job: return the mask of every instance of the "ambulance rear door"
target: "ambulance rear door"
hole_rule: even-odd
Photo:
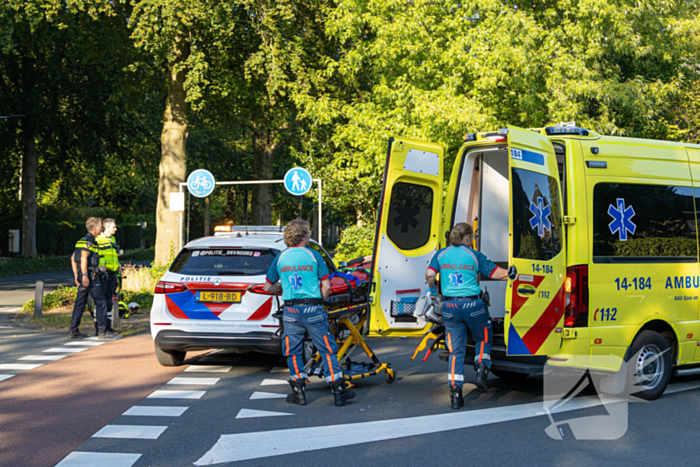
[[[564,281],[566,276],[566,261],[561,194],[556,158],[553,146],[546,136],[536,132],[509,126],[507,134],[509,149],[510,218],[509,223],[509,282],[506,294],[506,310],[504,328],[508,355],[555,355],[560,348],[565,307]]]
[[[425,272],[439,245],[439,234],[442,221],[443,173],[444,148],[438,144],[403,138],[391,138],[389,142],[375,241],[372,268],[371,314],[369,321],[370,334],[413,336],[422,334],[426,328],[425,322],[414,319],[413,314],[417,298],[426,292]]]

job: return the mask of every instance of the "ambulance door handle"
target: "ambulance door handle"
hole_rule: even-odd
[[[527,285],[520,285],[517,289],[518,294],[522,296],[527,296],[534,295],[536,291],[534,287],[535,286]]]

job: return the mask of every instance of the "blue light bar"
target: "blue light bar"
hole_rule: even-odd
[[[576,127],[571,127],[558,126],[554,127],[546,127],[545,131],[547,135],[568,135],[589,136],[589,131],[585,129]]]
[[[472,134],[467,134],[463,135],[463,138],[465,142],[472,142],[477,140],[477,134],[475,133],[470,133]]]

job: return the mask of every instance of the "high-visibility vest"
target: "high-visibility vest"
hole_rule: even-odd
[[[108,271],[114,272],[118,270],[119,266],[117,247],[114,236],[108,238],[103,235],[99,235],[97,238],[98,248],[100,259],[100,266],[105,266]]]

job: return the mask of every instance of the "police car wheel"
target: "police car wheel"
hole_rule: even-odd
[[[670,380],[672,371],[672,351],[668,343],[659,333],[652,331],[642,331],[635,339],[631,347],[631,356],[627,363],[627,394],[633,395],[644,400],[655,400],[663,394]]]
[[[156,357],[159,363],[163,366],[177,366],[181,365],[184,361],[187,352],[182,351],[172,350],[165,350],[155,347],[155,351]]]
[[[526,373],[521,373],[510,371],[491,368],[490,371],[491,373],[501,379],[508,380],[521,380],[526,378],[530,375]]]

